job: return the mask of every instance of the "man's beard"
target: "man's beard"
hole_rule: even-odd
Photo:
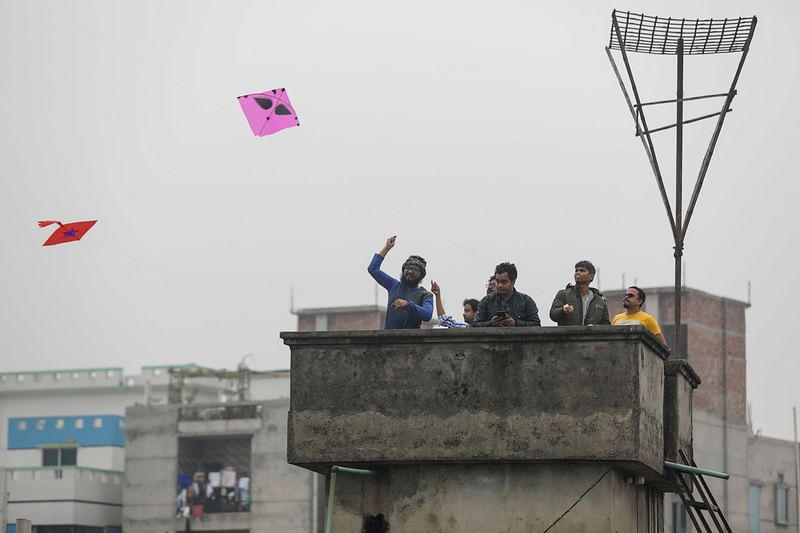
[[[401,280],[402,285],[409,288],[413,288],[418,286],[419,282],[419,280],[415,279],[409,279],[405,276],[403,276]]]

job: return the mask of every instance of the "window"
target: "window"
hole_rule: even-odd
[[[77,463],[77,448],[72,447],[68,448],[46,448],[42,450],[42,466],[75,466]]]
[[[162,371],[163,370],[159,368],[155,368],[154,370],[153,368],[153,375],[157,376],[161,375]]]
[[[84,426],[84,422],[82,418],[76,418],[74,422],[74,427],[77,429],[82,429]]]
[[[789,521],[789,515],[788,511],[789,507],[789,487],[782,484],[782,476],[780,476],[780,484],[776,486],[776,516],[775,520],[777,524],[788,525]]]
[[[25,431],[27,428],[27,422],[24,420],[19,420],[17,424],[17,429],[20,431]]]
[[[751,484],[748,491],[748,503],[749,525],[749,533],[760,533],[760,492],[761,488],[759,485]]]
[[[62,374],[58,372],[56,373],[54,373],[53,377],[55,381],[60,381],[62,378]]]
[[[61,465],[69,466],[73,466],[77,464],[77,448],[61,448]]]
[[[72,372],[71,376],[73,380],[77,380],[80,379],[80,375],[81,376],[79,372]]]
[[[205,513],[249,512],[250,501],[249,494],[253,487],[250,483],[250,475],[252,451],[252,437],[248,435],[222,435],[215,437],[178,437],[178,472],[201,472],[205,475],[203,484],[207,483],[213,486],[219,486],[239,489],[226,498],[203,501]],[[199,487],[200,494],[204,493],[203,487]]]
[[[59,418],[58,420],[57,418],[55,425],[56,429],[63,429],[65,424],[64,419]]]
[[[111,370],[108,370],[106,373],[106,377],[109,378],[111,378],[115,376],[115,371]]]
[[[90,379],[96,379],[98,374],[97,371],[91,371],[89,375]]]
[[[93,423],[93,427],[96,428],[102,428],[103,424],[103,422],[102,418],[96,417],[98,418],[94,418]]]
[[[43,449],[43,453],[42,466],[57,466],[60,464],[59,449]]]
[[[686,510],[681,502],[672,502],[672,533],[687,533],[687,514]]]
[[[43,419],[39,419],[38,421],[37,419],[36,426],[37,430],[44,430],[46,425],[46,421]]]
[[[19,382],[21,383],[25,381],[25,377],[23,374],[19,374],[15,377],[17,378],[17,382]]]
[[[124,429],[125,426],[124,419],[120,418],[118,421],[118,425],[120,429]]]

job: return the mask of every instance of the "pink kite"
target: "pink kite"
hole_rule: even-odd
[[[293,126],[299,126],[297,115],[289,100],[286,90],[282,88],[265,92],[250,94],[238,97],[239,102],[254,134],[258,136],[265,136]]]

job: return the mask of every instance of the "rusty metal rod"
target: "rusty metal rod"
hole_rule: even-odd
[[[727,480],[731,477],[728,473],[710,470],[687,465],[665,461],[664,464],[670,469],[697,475],[704,475],[726,480]]]
[[[723,112],[719,112],[710,114],[683,121],[683,125],[689,124],[720,115]],[[678,125],[676,124],[672,124],[670,125],[661,127],[650,130],[644,131],[637,133],[637,136],[647,133],[650,134],[674,128]],[[730,108],[724,113],[732,112],[734,109]]]
[[[336,465],[331,467],[328,500],[326,514],[326,522],[325,533],[332,533],[333,527],[337,473],[368,476],[377,476],[380,474],[374,470],[361,469],[339,466]]]
[[[682,193],[683,153],[683,81],[684,69],[683,38],[678,40],[677,56],[676,121],[676,158],[675,219],[677,229],[682,227],[683,206]],[[674,318],[673,357],[680,359],[685,358],[687,354],[682,354],[681,345],[681,319],[682,285],[681,274],[683,250],[683,239],[679,230],[674,233],[675,238],[674,249],[675,273]]]
[[[686,97],[682,99],[683,102],[703,99],[719,97],[726,97],[730,93],[717,93],[719,94],[701,95],[703,96]],[[646,102],[636,106],[637,107],[642,107],[652,105],[662,104],[669,103],[675,103],[679,101],[676,99],[670,99],[668,100],[663,100],[650,102]]]
[[[646,137],[646,150],[655,174],[657,185],[659,189],[671,227],[674,236],[677,237],[679,229],[676,225],[663,180],[652,140],[649,134],[644,134],[643,141]],[[630,64],[625,48],[615,11],[612,11],[612,22],[628,77],[635,100],[637,104],[641,104],[641,100],[639,96]],[[648,129],[643,110],[640,109],[641,119],[644,130]]]
[[[721,113],[719,119],[703,160],[687,211],[686,217],[683,228],[678,228],[684,238],[685,236],[701,189],[723,124],[726,113]],[[722,108],[723,110],[728,109],[735,94],[736,85],[749,51],[750,43],[757,24],[757,18],[753,16],[753,24],[751,25],[747,43],[743,50],[737,69],[730,87],[729,94]]]

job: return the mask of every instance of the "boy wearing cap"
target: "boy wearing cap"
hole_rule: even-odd
[[[388,302],[384,329],[419,329],[422,321],[431,321],[433,310],[433,295],[418,285],[426,275],[426,260],[418,255],[412,255],[403,263],[400,281],[394,278],[379,269],[386,255],[395,246],[396,236],[392,236],[387,239],[383,249],[374,255],[368,267],[369,274],[383,287],[388,291]]]
[[[607,305],[605,298],[597,289],[590,287],[595,275],[596,269],[590,261],[583,260],[576,263],[574,276],[575,285],[569,284],[557,293],[553,301],[550,312],[550,318],[560,326],[583,325],[609,325],[610,323]]]

